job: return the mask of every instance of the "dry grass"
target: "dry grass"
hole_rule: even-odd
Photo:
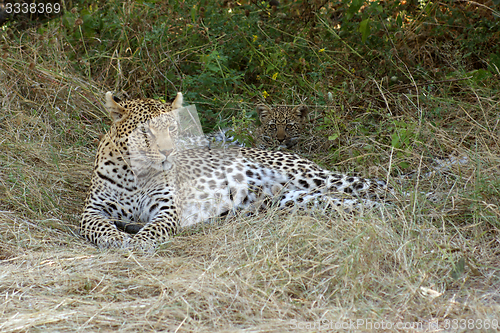
[[[418,194],[382,211],[351,216],[296,212],[272,211],[257,217],[236,217],[231,220],[187,230],[150,256],[118,251],[99,251],[78,237],[76,229],[91,171],[98,136],[103,130],[101,100],[104,89],[88,79],[73,75],[64,54],[62,41],[55,32],[52,37],[21,45],[4,44],[0,65],[1,130],[0,155],[0,332],[35,331],[222,331],[280,332],[292,330],[295,321],[300,322],[305,331],[318,331],[317,323],[347,323],[358,320],[377,322],[421,322],[425,329],[431,322],[445,329],[445,319],[499,320],[500,307],[499,174],[498,102],[475,91],[467,92],[470,101],[440,100],[456,116],[446,123],[448,128],[425,124],[422,132],[429,140],[411,156],[406,156],[414,168],[427,172],[433,162],[421,158],[423,151],[462,154],[468,157],[469,164],[457,165],[419,181],[411,179],[401,186],[414,192],[432,190],[437,193],[433,202]],[[392,155],[390,147],[378,146],[386,169],[403,157]],[[372,331],[363,325],[358,331]],[[399,104],[402,111],[410,109]]]

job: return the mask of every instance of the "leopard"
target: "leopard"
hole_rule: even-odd
[[[374,209],[392,201],[393,189],[385,181],[358,177],[330,171],[319,166],[315,163],[290,152],[265,150],[259,148],[234,146],[218,148],[203,144],[181,149],[182,129],[179,124],[179,113],[183,108],[183,95],[179,92],[173,102],[168,103],[153,99],[131,99],[123,101],[108,91],[105,95],[105,106],[112,123],[108,131],[102,138],[98,146],[91,181],[80,222],[80,236],[99,248],[116,248],[153,252],[162,244],[166,243],[181,230],[203,222],[210,222],[226,214],[248,211],[258,214],[272,206],[278,209],[299,209],[317,205],[340,210]]]
[[[242,140],[235,137],[234,133],[239,131],[231,127],[223,128],[211,133],[206,134],[208,140],[212,142],[222,142],[228,145],[236,145],[241,147],[245,146],[271,150],[292,150],[294,149],[304,133],[304,127],[308,119],[309,108],[305,105],[292,106],[282,105],[270,106],[263,104],[257,104],[255,108],[260,124],[254,128],[245,128],[243,137],[249,136],[251,140]]]
[[[303,132],[304,126],[307,120],[309,109],[306,105],[299,105],[294,107],[282,105],[271,107],[264,104],[257,104],[256,109],[261,124],[257,129],[254,136],[258,147],[270,149],[291,149],[298,143]]]

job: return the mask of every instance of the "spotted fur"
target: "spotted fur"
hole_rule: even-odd
[[[237,209],[265,209],[264,203],[272,202],[279,207],[299,206],[320,202],[342,209],[373,207],[382,203],[389,189],[383,182],[330,172],[307,160],[296,155],[280,151],[272,151],[234,146],[222,149],[214,149],[209,146],[203,146],[187,149],[179,149],[175,142],[180,132],[175,112],[182,107],[182,94],[178,93],[177,97],[171,105],[148,99],[136,99],[122,102],[115,98],[109,91],[106,95],[106,107],[113,121],[111,128],[100,142],[95,162],[91,185],[81,220],[81,235],[101,248],[111,247],[132,248],[150,251],[183,228]]]

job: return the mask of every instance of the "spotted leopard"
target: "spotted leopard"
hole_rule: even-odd
[[[280,150],[285,149],[293,149],[299,141],[303,133],[303,129],[306,122],[309,110],[306,105],[292,106],[279,105],[272,107],[263,104],[259,104],[256,108],[259,117],[260,125],[254,129],[245,129],[247,135],[251,136],[253,144],[249,142],[244,143],[233,135],[235,131],[233,128],[223,128],[207,135],[208,140],[211,142],[223,143],[225,145],[234,145],[242,147],[247,146],[255,146],[262,149]]]
[[[140,99],[121,101],[108,92],[105,97],[106,107],[113,122],[107,134],[101,139],[95,161],[91,184],[81,219],[81,235],[101,248],[113,247],[128,248],[150,251],[183,228],[238,209],[263,210],[270,201],[279,207],[300,206],[320,201],[341,209],[373,207],[383,204],[390,189],[384,182],[340,174],[323,169],[314,163],[291,153],[234,146],[220,149],[203,146],[180,150],[177,144],[180,133],[178,113],[182,108],[183,98],[180,92],[171,104],[149,99]]]
[[[304,124],[306,123],[309,110],[307,106],[301,105],[295,107],[285,106],[276,106],[272,108],[260,103],[256,108],[261,124],[255,132],[256,141],[258,146],[262,148],[281,149],[285,148],[289,149],[296,145],[299,140],[303,130]]]

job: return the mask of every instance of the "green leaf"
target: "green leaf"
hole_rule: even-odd
[[[491,54],[490,53],[489,58],[488,70],[492,73],[497,74],[495,73],[500,73],[500,55],[498,54]]]
[[[332,141],[338,138],[340,136],[336,133],[328,137],[328,140]]]
[[[401,147],[399,134],[398,133],[394,133],[390,136],[392,137],[392,141],[391,143],[392,147],[396,148],[400,148]]]
[[[452,269],[450,273],[451,277],[455,280],[458,280],[464,274],[465,270],[465,259],[466,258],[462,257],[454,264],[454,268]]]
[[[401,28],[403,24],[402,18],[400,13],[396,18],[396,24],[399,25],[397,26]]]
[[[364,4],[365,0],[352,0],[352,1],[350,6],[346,12],[346,16],[347,20],[350,20],[359,10],[363,4]]]
[[[492,76],[491,72],[490,72],[487,70],[480,68],[480,69],[472,71],[469,73],[473,75],[473,79],[475,82],[479,82],[485,79],[487,79],[491,77]]]
[[[190,11],[191,16],[193,24],[197,23],[196,22],[196,5],[193,5]]]
[[[405,169],[409,168],[410,164],[406,162],[401,162],[400,164],[399,162],[399,166],[401,169]]]
[[[369,18],[360,22],[360,24],[358,30],[362,35],[362,42],[365,43],[368,36],[369,36],[370,32],[370,20]]]

